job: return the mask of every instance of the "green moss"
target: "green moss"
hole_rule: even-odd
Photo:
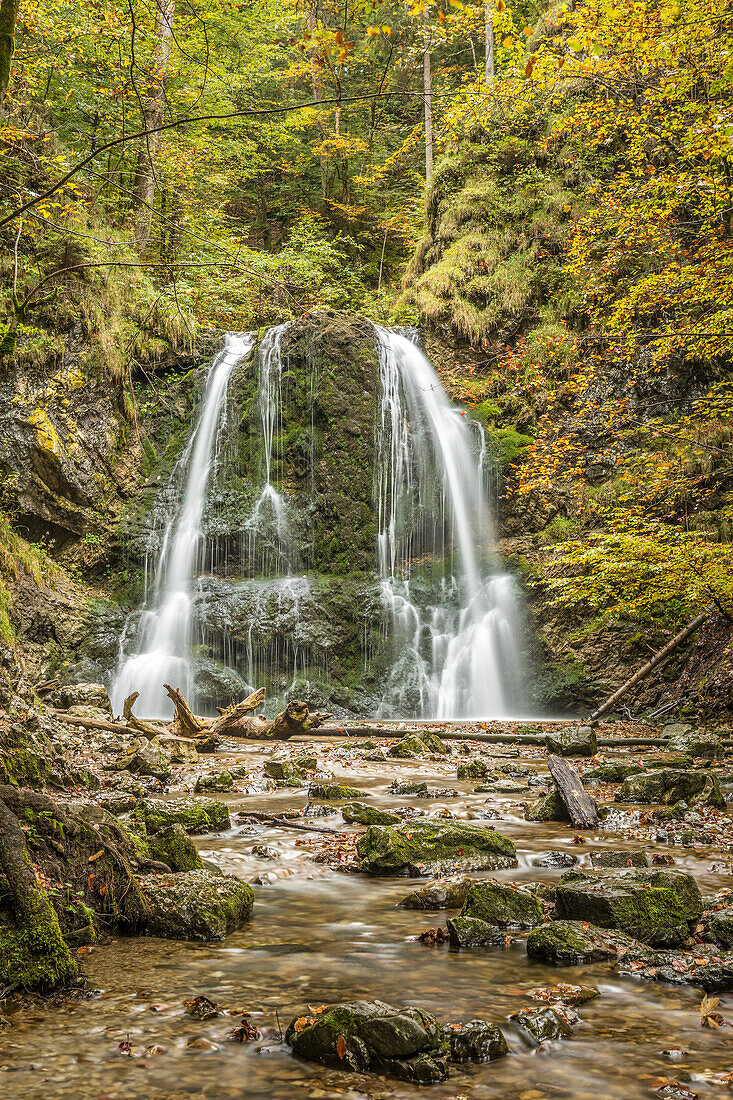
[[[477,825],[416,821],[392,827],[370,826],[359,841],[357,847],[361,870],[373,874],[428,873],[432,870],[460,868],[516,866],[515,846],[511,840],[492,830]]]
[[[137,804],[131,815],[133,819],[144,822],[149,834],[153,833],[179,822],[188,833],[203,833],[218,829],[230,828],[230,820],[227,806],[218,800],[203,798],[198,799],[185,798],[167,801],[152,799],[144,799]]]
[[[16,926],[0,926],[0,978],[6,984],[16,984],[26,991],[49,992],[67,985],[78,977],[78,968],[63,938],[56,914],[45,896],[39,895],[26,900],[23,909],[22,921]]]
[[[494,881],[489,880],[475,883],[469,891],[461,912],[461,917],[471,917],[502,928],[511,927],[531,928],[542,923],[543,915],[542,908],[538,899],[529,892]]]

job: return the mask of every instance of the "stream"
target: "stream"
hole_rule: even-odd
[[[89,988],[83,995],[15,1008],[10,1027],[0,1034],[0,1093],[8,1097],[174,1100],[181,1098],[319,1098],[414,1097],[525,1100],[596,1097],[623,1100],[648,1096],[653,1079],[668,1076],[684,1080],[699,1097],[719,1095],[700,1075],[732,1069],[730,1034],[700,1027],[700,992],[690,985],[675,987],[619,975],[606,964],[556,969],[528,960],[521,932],[508,947],[457,951],[416,941],[419,932],[445,923],[446,913],[402,910],[396,903],[423,880],[346,874],[313,861],[305,839],[320,835],[283,827],[235,824],[241,810],[275,814],[304,806],[306,791],[292,789],[225,796],[235,828],[196,839],[203,857],[249,882],[261,876],[271,884],[255,884],[255,907],[250,923],[221,943],[170,942],[151,938],[112,938],[83,956]],[[279,1035],[296,1014],[324,1002],[376,998],[397,1005],[411,1003],[433,1011],[442,1022],[483,1018],[499,1024],[508,1039],[510,1056],[491,1063],[452,1067],[448,1081],[422,1089],[381,1077],[342,1073],[295,1057]],[[560,824],[524,822],[520,802],[531,794],[473,794],[476,782],[455,780],[456,759],[367,763],[322,740],[296,745],[318,755],[320,769],[369,793],[369,804],[385,807],[413,805],[431,816],[445,810],[460,818],[485,819],[516,842],[519,867],[493,873],[494,877],[511,882],[557,880],[563,868],[537,868],[536,861],[551,851],[565,851],[587,866],[593,847],[625,847],[673,853],[676,867],[694,874],[704,895],[730,884],[730,871],[714,870],[715,850],[643,844],[605,828],[573,844],[574,829]],[[583,1006],[571,1039],[533,1049],[506,1017],[520,1008],[539,1004],[528,993],[559,981],[595,985],[602,995]],[[249,1044],[224,1041],[238,1018],[191,1019],[183,1005],[201,993],[229,1008],[250,1012],[263,1037]],[[386,790],[395,779],[420,779],[434,788],[456,788],[459,797],[399,798]],[[510,761],[545,776],[544,752],[501,746],[491,753],[496,764]],[[246,765],[248,775],[273,755],[268,747],[253,745],[216,760]],[[304,819],[317,826],[354,832],[338,814]],[[264,859],[251,854],[256,843],[277,849],[277,858]],[[662,1052],[673,1047],[686,1053],[674,1064]],[[131,1042],[134,1056],[119,1053],[119,1043]],[[720,1012],[733,1009],[733,997],[723,996]],[[616,750],[607,759],[626,758]]]

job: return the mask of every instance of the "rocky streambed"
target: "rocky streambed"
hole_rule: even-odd
[[[463,741],[399,744],[399,732],[388,738],[322,737],[274,746],[246,742],[169,768],[167,781],[109,770],[111,745],[105,738],[66,732],[79,760],[102,775],[104,786],[81,800],[115,816],[124,829],[146,836],[147,853],[168,867],[140,880],[154,913],[146,936],[111,936],[77,948],[88,983],[79,992],[47,1002],[9,996],[1,1006],[8,1025],[0,1035],[0,1086],[6,1096],[89,1098],[408,1097],[422,1084],[429,1096],[540,1100],[556,1097],[713,1097],[732,1083],[728,1021],[733,1019],[733,906],[728,907],[733,847],[729,801],[733,771],[721,747],[677,740],[660,748],[569,747],[588,754],[573,760],[600,809],[601,825],[583,832],[562,819],[542,745],[480,744],[467,728]],[[584,739],[571,727],[566,741]]]

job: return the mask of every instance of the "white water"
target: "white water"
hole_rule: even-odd
[[[172,476],[172,481],[180,481],[182,488],[179,507],[171,511],[166,525],[156,568],[149,609],[143,612],[139,651],[133,656],[122,655],[110,695],[114,711],[120,713],[125,698],[136,690],[141,694],[136,707],[138,713],[147,717],[170,718],[174,710],[163,686],[167,682],[189,697],[194,696],[190,652],[192,609],[192,582],[204,541],[202,525],[207,493],[216,466],[220,429],[225,417],[228,385],[231,375],[243,357],[252,350],[254,334],[227,334],[223,348],[209,369],[198,422]]]
[[[398,651],[386,704],[401,713],[440,718],[504,718],[519,709],[522,678],[517,640],[520,635],[518,600],[511,576],[493,571],[490,562],[493,543],[483,434],[476,438],[461,412],[451,405],[431,364],[412,340],[397,332],[378,328],[382,398],[377,440],[378,553],[383,595]],[[419,574],[420,566],[442,562],[448,563],[442,579],[426,586]]]

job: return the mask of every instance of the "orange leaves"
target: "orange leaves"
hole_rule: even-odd
[[[336,1048],[339,1058],[343,1060],[347,1052],[347,1046],[346,1041],[343,1035],[338,1037],[336,1044]]]
[[[297,1018],[293,1026],[296,1033],[301,1033],[307,1027],[314,1023],[314,1017],[303,1016],[298,1018]]]

